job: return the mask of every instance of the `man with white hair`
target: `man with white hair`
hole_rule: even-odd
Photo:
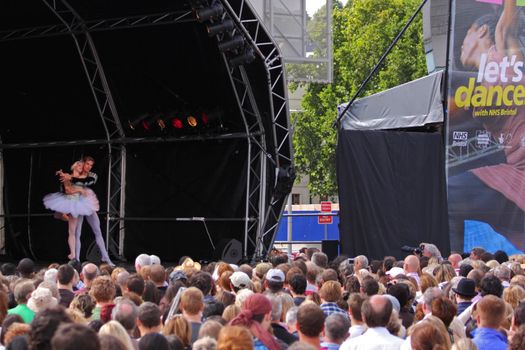
[[[355,257],[354,262],[354,269],[355,273],[362,269],[367,269],[368,267],[368,259],[367,257],[363,255],[358,255],[360,256]]]
[[[496,276],[501,282],[503,287],[506,288],[510,286],[511,271],[508,267],[504,265],[499,265],[501,266],[497,266],[494,270],[494,276]]]
[[[142,267],[151,265],[151,256],[147,254],[141,254],[137,256],[135,260],[135,269],[137,273],[140,273],[140,271]]]
[[[160,258],[156,255],[150,255],[150,265],[161,265],[161,262]]]
[[[424,246],[423,250],[422,255],[427,257],[430,258],[434,257],[438,260],[439,264],[443,259],[441,253],[437,247],[436,245],[429,243],[421,243],[419,247]]]

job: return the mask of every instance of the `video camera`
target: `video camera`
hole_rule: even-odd
[[[402,251],[412,253],[416,255],[421,256],[425,248],[424,244],[422,244],[418,247],[414,247],[406,245],[402,247],[401,248]]]

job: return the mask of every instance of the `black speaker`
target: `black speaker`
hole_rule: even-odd
[[[337,240],[322,240],[321,243],[321,248],[322,252],[326,254],[329,260],[332,260],[336,258],[339,254],[339,241]]]
[[[221,239],[218,243],[215,250],[216,254],[216,258],[228,263],[237,264],[242,258],[242,243],[235,239]]]

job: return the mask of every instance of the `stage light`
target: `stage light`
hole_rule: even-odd
[[[158,120],[157,118],[157,124],[160,129],[163,130],[166,128],[166,124],[164,119],[163,118],[159,118]]]
[[[201,115],[201,120],[202,124],[206,126],[207,124],[208,126],[209,118],[205,112],[202,112]]]
[[[207,31],[209,36],[212,37],[219,34],[230,31],[234,29],[234,24],[232,20],[231,19],[227,19],[222,22],[208,25],[207,27]]]
[[[181,119],[177,118],[173,118],[171,121],[173,128],[178,129],[182,129],[183,127],[183,123]]]
[[[218,4],[215,4],[210,7],[205,7],[200,9],[196,11],[196,15],[197,19],[200,23],[210,20],[214,20],[220,18],[224,12],[224,8],[221,3],[216,3]]]
[[[193,116],[191,115],[187,117],[187,122],[190,127],[195,128],[198,124],[197,119]]]
[[[139,125],[143,127],[143,123],[149,116],[149,114],[144,114],[132,120],[128,120],[128,125],[131,130],[136,130]]]
[[[222,52],[232,51],[241,47],[245,45],[245,41],[242,35],[234,35],[231,39],[222,41],[218,45],[219,50]]]
[[[255,55],[254,52],[252,48],[247,48],[241,55],[233,57],[230,60],[230,64],[235,67],[236,66],[252,63],[255,59]]]

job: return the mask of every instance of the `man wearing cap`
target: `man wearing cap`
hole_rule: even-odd
[[[285,276],[283,272],[279,269],[270,269],[266,274],[264,282],[264,285],[266,292],[276,294],[282,291],[284,286]]]
[[[457,314],[458,316],[472,304],[472,300],[477,294],[475,290],[475,281],[469,278],[464,278],[459,281],[457,288],[452,288],[452,289],[456,295],[457,309]]]
[[[246,273],[239,271],[235,271],[230,277],[230,283],[231,289],[234,294],[238,294],[237,293],[239,290],[247,288],[251,285],[251,281],[249,277]]]

